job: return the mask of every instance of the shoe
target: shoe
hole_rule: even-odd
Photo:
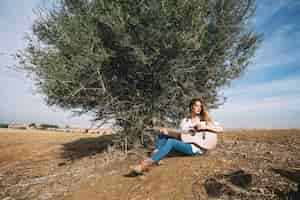
[[[148,158],[147,158],[143,160],[139,163],[139,164],[133,167],[132,166],[132,171],[138,174],[143,174],[143,172],[145,172],[149,171],[153,163],[152,159]]]

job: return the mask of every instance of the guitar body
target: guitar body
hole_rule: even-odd
[[[202,148],[208,150],[214,149],[216,147],[217,141],[217,134],[215,133],[210,132],[206,131],[200,131],[202,132],[197,132],[194,134],[187,133],[181,134],[181,139],[183,142],[196,144],[197,145]]]

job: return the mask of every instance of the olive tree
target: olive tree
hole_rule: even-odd
[[[56,3],[52,9],[41,11],[33,25],[26,49],[18,54],[20,67],[34,77],[38,91],[43,94],[48,105],[54,105],[69,110],[75,110],[81,114],[89,112],[95,113],[95,120],[101,120],[116,119],[117,124],[125,128],[123,133],[132,143],[140,133],[145,119],[154,117],[161,120],[168,120],[176,124],[186,111],[188,103],[192,97],[202,97],[205,101],[208,108],[215,108],[224,103],[225,98],[219,92],[221,88],[230,84],[231,80],[237,78],[244,72],[260,41],[260,37],[249,24],[255,10],[255,0],[109,0],[62,0]]]

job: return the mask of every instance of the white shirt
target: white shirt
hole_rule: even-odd
[[[183,130],[189,130],[194,128],[198,123],[197,123],[190,118],[183,118],[180,123],[180,129]],[[202,154],[203,152],[202,150],[193,144],[191,144],[193,153],[198,153]],[[216,122],[214,122],[212,123],[217,125],[220,123]],[[199,121],[202,122],[206,122],[204,121]]]

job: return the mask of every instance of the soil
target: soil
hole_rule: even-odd
[[[180,200],[185,199],[284,199],[292,192],[297,192],[297,183],[290,180],[271,170],[272,168],[291,169],[300,169],[300,130],[295,129],[283,130],[249,130],[227,131],[219,135],[217,148],[204,155],[192,157],[175,154],[165,159],[162,165],[156,166],[142,176],[130,176],[130,166],[135,165],[146,156],[147,149],[140,149],[130,150],[126,154],[111,146],[114,136],[110,135],[101,136],[90,134],[61,133],[44,131],[0,129],[0,199],[10,200],[15,199],[39,199],[43,200],[52,199],[65,200],[86,199],[117,200],[121,199],[142,200],[149,199],[161,200],[176,199]],[[241,169],[251,175],[251,183],[245,187],[235,186],[228,182],[225,175]],[[225,185],[217,196],[210,196],[204,183],[212,179]]]

